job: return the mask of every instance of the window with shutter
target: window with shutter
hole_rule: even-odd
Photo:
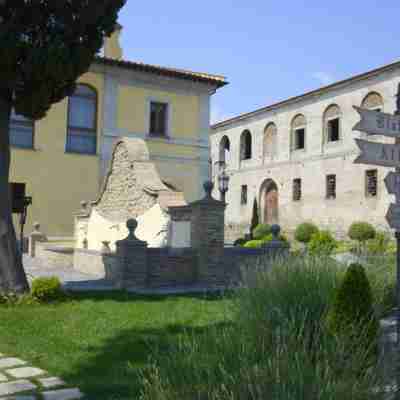
[[[335,199],[336,197],[336,175],[327,175],[326,180],[326,198],[329,199]]]

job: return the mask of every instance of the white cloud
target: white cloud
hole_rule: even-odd
[[[328,85],[334,82],[335,80],[334,76],[326,72],[316,72],[313,74],[313,78],[317,80],[323,85]]]

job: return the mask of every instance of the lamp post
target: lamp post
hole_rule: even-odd
[[[229,183],[230,177],[227,175],[226,170],[226,165],[225,161],[218,161],[214,164],[217,164],[219,168],[217,169],[219,170],[218,175],[218,187],[221,194],[221,201],[226,202],[226,192],[228,191],[229,187]]]

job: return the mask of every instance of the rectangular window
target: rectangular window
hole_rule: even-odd
[[[247,203],[247,193],[248,189],[247,185],[243,185],[241,188],[241,205],[246,205]]]
[[[26,188],[26,184],[24,183],[11,183],[13,182],[9,183],[10,190],[11,202],[12,212],[15,213],[22,213],[24,208],[24,201]]]
[[[377,195],[377,171],[376,169],[374,170],[370,170],[366,171],[366,197],[376,197]]]
[[[163,136],[167,136],[167,126],[168,108],[168,104],[164,103],[156,102],[150,102],[150,135]]]
[[[97,96],[94,90],[85,85],[78,85],[76,90],[72,96],[70,96],[68,104],[68,125],[66,145],[66,152],[85,154],[96,154],[97,140]]]
[[[302,196],[301,185],[301,179],[294,179],[293,182],[293,201],[300,201]]]
[[[331,142],[339,141],[340,137],[339,132],[340,121],[339,118],[334,118],[336,119],[329,120],[327,125],[328,129],[328,141]]]
[[[336,197],[336,175],[327,175],[326,180],[326,198],[329,199],[335,199]]]
[[[305,128],[295,129],[295,150],[304,149],[305,147]]]
[[[34,145],[34,124],[33,120],[24,117],[15,113],[14,109],[13,109],[10,116],[10,123],[9,127],[10,131],[9,133],[10,137],[10,145],[15,147],[33,149]]]

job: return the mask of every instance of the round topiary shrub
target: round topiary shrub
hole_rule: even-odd
[[[247,248],[261,248],[263,246],[264,242],[261,240],[252,240],[245,243],[244,247]]]
[[[309,243],[313,235],[319,231],[318,227],[314,224],[309,222],[305,222],[297,226],[297,227],[294,234],[295,238],[297,241],[305,244]]]
[[[253,231],[252,233],[254,241],[255,240],[259,240],[264,237],[270,234],[271,234],[271,226],[267,224],[259,224]]]
[[[337,248],[338,244],[337,242],[330,232],[326,230],[324,230],[313,234],[310,241],[308,245],[308,250],[311,255],[324,256],[331,255],[335,248]]]
[[[378,321],[374,313],[372,293],[370,285],[364,269],[361,264],[351,264],[347,270],[341,284],[338,288],[332,305],[327,316],[327,326],[329,331],[335,335],[354,335],[354,339],[361,335],[371,343],[377,338],[378,330]]]
[[[366,222],[354,222],[350,227],[348,233],[348,237],[349,235],[350,239],[355,240],[359,242],[364,242],[375,237],[376,233],[376,231],[374,227],[370,224]]]
[[[39,301],[44,302],[48,302],[58,300],[64,297],[63,290],[62,292],[61,284],[60,280],[56,277],[48,277],[44,278],[38,278],[33,280],[31,287],[31,293],[32,297]]]

